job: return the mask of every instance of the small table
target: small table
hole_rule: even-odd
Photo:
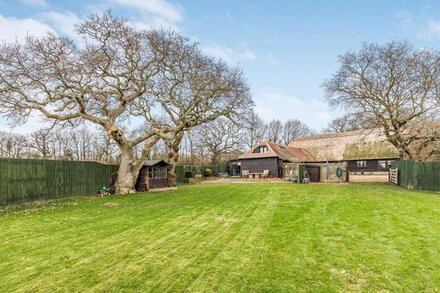
[[[249,173],[249,178],[256,179],[260,179],[262,177],[262,173]]]

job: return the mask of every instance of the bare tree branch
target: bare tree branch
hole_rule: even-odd
[[[384,45],[364,44],[359,53],[349,52],[339,58],[341,68],[323,85],[327,92],[330,105],[337,107],[342,107],[350,114],[355,115],[363,125],[381,127],[390,143],[398,149],[401,158],[416,158],[413,145],[418,144],[422,138],[415,129],[427,129],[439,118],[440,53],[430,50],[416,50],[406,42],[399,42],[395,41]],[[438,135],[424,131],[424,139],[430,141]]]

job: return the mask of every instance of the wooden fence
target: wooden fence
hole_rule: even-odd
[[[97,193],[102,186],[108,185],[111,174],[117,170],[118,165],[107,165],[93,162],[31,159],[12,159],[0,158],[0,205],[37,200],[42,200],[76,196],[92,195]]]
[[[14,159],[0,158],[0,205],[38,200],[56,199],[66,197],[93,195],[97,193],[102,186],[108,186],[110,177],[118,169],[118,165],[107,165],[94,162],[30,159]],[[214,176],[227,172],[227,164],[220,164],[209,166],[176,166],[177,183],[185,183],[185,172],[190,171],[194,174],[200,173],[204,176],[204,169],[208,168],[212,170]]]
[[[421,162],[411,161],[396,161],[391,164],[393,169],[398,168],[398,184],[405,187],[409,188],[429,190],[440,191],[440,161]]]

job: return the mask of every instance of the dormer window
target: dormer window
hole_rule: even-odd
[[[260,146],[259,148],[259,152],[262,153],[267,153],[268,152],[268,148],[265,146]]]

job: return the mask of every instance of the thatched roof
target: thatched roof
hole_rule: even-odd
[[[388,142],[385,136],[380,129],[372,129],[340,133],[324,134],[296,138],[288,145],[290,147],[307,149],[318,161],[329,161],[346,160],[367,159],[390,158],[398,158],[398,152],[396,148]]]
[[[249,159],[264,158],[277,157],[285,161],[294,162],[302,162],[306,161],[308,162],[315,161],[315,158],[307,150],[300,148],[296,148],[267,141],[263,141],[262,143],[253,149],[246,152],[237,159]],[[269,150],[265,153],[256,152],[257,149],[262,146],[266,146]]]

